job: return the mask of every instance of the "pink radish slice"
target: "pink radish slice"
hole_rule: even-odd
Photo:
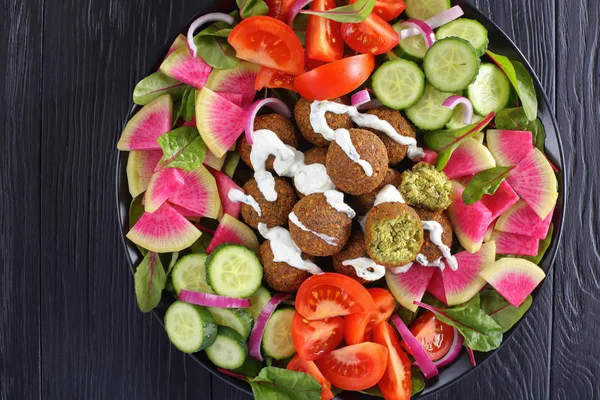
[[[290,294],[276,293],[266,304],[259,315],[249,337],[249,355],[254,359],[262,363],[263,359],[261,353],[261,343],[266,325],[270,317],[280,303],[290,297]]]
[[[258,240],[254,231],[242,222],[236,219],[232,216],[228,214],[224,214],[205,252],[209,255],[218,245],[225,243],[233,243],[242,245],[248,247],[257,254],[259,246]]]
[[[235,218],[239,217],[241,206],[240,202],[230,200],[228,196],[230,190],[235,189],[243,191],[231,178],[224,173],[210,168],[209,171],[215,178],[220,199],[223,213],[228,214]]]
[[[249,299],[241,298],[235,298],[193,291],[182,289],[179,294],[178,299],[185,302],[202,306],[222,308],[249,308],[251,304]]]
[[[445,10],[438,14],[424,21],[431,29],[435,29],[452,21],[464,15],[464,12],[460,6],[455,6],[447,10]],[[419,34],[419,30],[410,28],[412,29],[406,29],[401,32],[401,39],[405,39]]]
[[[293,4],[289,11],[287,24],[293,28],[293,24],[294,20],[299,12],[305,7],[309,4],[314,0],[296,0]]]
[[[425,22],[418,20],[410,19],[400,24],[401,26],[415,29],[425,40],[425,45],[428,50],[436,40],[435,35],[431,27]]]
[[[224,22],[230,25],[234,22],[234,18],[232,16],[222,13],[210,13],[202,16],[195,20],[190,26],[187,33],[187,40],[188,48],[193,57],[197,57],[197,47],[194,41],[194,32],[201,26],[205,24],[219,21]]]
[[[462,122],[467,125],[470,125],[472,122],[474,110],[473,112],[473,106],[470,100],[465,97],[461,96],[449,96],[442,104],[443,106],[452,109],[456,108],[458,105],[462,105],[463,115]]]
[[[416,362],[426,378],[429,379],[439,374],[436,366],[431,360],[418,341],[409,329],[397,315],[393,315],[391,319],[394,325],[397,329],[400,335],[405,342],[411,354],[415,359]]]
[[[234,104],[240,107],[242,107],[243,94],[239,93],[218,92],[215,93],[217,93],[222,97]]]
[[[251,145],[253,144],[254,121],[257,114],[260,109],[264,106],[268,106],[283,116],[290,119],[292,115],[290,110],[286,104],[282,101],[276,98],[268,98],[254,102],[249,108],[246,118],[245,131],[247,143]]]
[[[447,353],[442,358],[438,360],[433,362],[436,367],[440,368],[450,364],[457,358],[461,351],[464,341],[463,337],[456,328],[453,328],[454,332],[454,336],[453,341]]]
[[[428,148],[424,148],[424,155],[421,161],[432,165],[435,165],[437,160],[438,154],[433,150]]]
[[[181,170],[174,168],[167,168],[155,173],[150,180],[145,197],[145,211],[151,213],[155,211],[166,201],[172,196],[176,194],[184,185],[185,181]]]

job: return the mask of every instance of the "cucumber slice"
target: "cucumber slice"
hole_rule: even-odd
[[[467,90],[467,96],[473,105],[475,112],[481,115],[486,115],[492,112],[498,112],[505,108],[509,103],[511,96],[511,84],[508,78],[500,68],[493,64],[489,63],[483,63],[474,83],[469,86]]]
[[[446,93],[439,91],[429,84],[426,84],[423,96],[415,105],[406,110],[406,114],[416,127],[422,130],[433,130],[442,129],[445,125],[449,121],[453,114],[453,110],[442,105],[443,101],[453,94]]]
[[[455,108],[454,113],[450,121],[446,124],[446,128],[454,130],[463,128],[468,125],[464,124],[462,119],[463,117],[462,106],[460,105]],[[474,114],[472,119],[472,123],[480,122],[483,118],[481,115]]]
[[[210,293],[214,293],[213,291],[207,282],[206,275],[206,269],[205,264],[208,256],[205,254],[189,254],[178,261],[175,265],[172,272],[172,278],[173,286],[177,294],[183,289],[197,292]]]
[[[400,57],[414,61],[421,61],[425,56],[427,49],[424,38],[420,35],[416,35],[405,39],[401,39],[398,46],[395,48],[396,52]],[[401,25],[403,21],[399,21],[393,25],[393,27],[399,36],[403,30],[408,29],[408,27],[402,27]]]
[[[248,354],[248,348],[246,343],[239,333],[230,328],[222,326],[219,326],[216,335],[216,339],[213,344],[213,345],[206,349],[206,353],[208,357],[216,366],[227,369],[235,369],[242,366]]]
[[[263,268],[256,254],[251,250],[243,246],[234,244],[222,244],[211,253],[206,262],[207,268],[207,279],[209,284],[216,294],[232,297],[241,298],[249,297],[254,294],[261,284],[263,273]]]
[[[209,347],[215,342],[217,331],[217,326],[212,316],[204,307],[178,301],[176,301],[167,309],[164,321],[167,334],[173,345],[183,352],[191,354]]]
[[[219,326],[225,326],[234,330],[240,334],[245,341],[248,338],[254,322],[254,319],[249,311],[245,309],[229,309],[213,307],[208,307],[208,310],[211,314]]]
[[[372,87],[377,98],[383,104],[390,108],[397,110],[405,109],[414,105],[423,95],[425,84],[424,74],[416,63],[399,58],[383,63],[373,75],[372,82]]]
[[[406,13],[411,19],[425,20],[434,16],[445,10],[450,9],[451,5],[450,0],[406,0]]]
[[[464,18],[460,18],[440,27],[437,31],[436,36],[438,39],[442,39],[450,37],[457,37],[468,41],[476,51],[477,55],[480,57],[486,52],[489,42],[487,29],[482,24],[475,20]]]
[[[475,49],[466,40],[458,38],[452,37],[439,40],[434,43],[432,47],[426,53],[423,64],[424,72],[428,82],[438,89],[444,92],[456,92],[464,90],[474,81],[477,76],[480,64],[480,60],[476,53]]]
[[[292,319],[296,310],[289,308],[276,310],[269,319],[266,325],[262,342],[262,348],[265,355],[277,360],[285,359],[292,356],[296,352],[292,338]]]
[[[267,303],[272,297],[270,292],[264,287],[260,286],[254,294],[250,297],[251,307],[247,310],[249,310],[254,320],[256,321],[262,310]]]

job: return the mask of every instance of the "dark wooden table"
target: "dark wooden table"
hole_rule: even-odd
[[[171,346],[160,324],[151,316],[138,312],[132,281],[118,233],[114,187],[115,146],[135,82],[140,79],[168,37],[172,36],[193,14],[201,10],[204,0],[1,0],[0,9],[0,165],[0,399],[249,399],[246,395],[227,386]],[[597,399],[600,376],[600,208],[599,139],[600,91],[599,40],[600,1],[596,0],[478,0],[473,2],[508,33],[528,58],[539,75],[557,117],[566,154],[566,173],[570,186],[564,239],[554,268],[530,316],[510,341],[495,357],[465,379],[432,398],[439,399]]]

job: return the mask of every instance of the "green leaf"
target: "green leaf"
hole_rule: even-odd
[[[144,192],[132,200],[129,209],[129,228],[131,229],[139,220],[145,212],[145,208],[142,202],[144,196]],[[138,245],[135,246],[141,251],[142,255],[146,255],[148,251]]]
[[[187,85],[167,76],[160,72],[155,72],[140,81],[136,86],[133,93],[133,99],[134,103],[142,106],[147,104],[159,97],[166,94],[170,94],[175,101],[181,97],[188,86]]]
[[[250,357],[246,357],[242,366],[238,368],[233,370],[233,372],[243,375],[250,378],[254,378],[259,375],[263,367],[263,364],[257,361]]]
[[[190,246],[190,251],[193,253],[205,253],[208,246],[213,236],[206,233],[202,233],[202,234],[199,239]]]
[[[195,102],[196,92],[195,88],[189,87],[185,91],[182,98],[177,115],[173,122],[175,125],[177,122],[181,116],[185,121],[190,122],[194,118],[195,114]]]
[[[552,240],[553,230],[554,228],[552,222],[547,233],[546,238],[545,238],[539,242],[538,254],[535,256],[528,256],[522,257],[532,262],[537,265],[539,265],[541,261],[548,249],[550,245]]]
[[[507,130],[511,130],[528,131],[532,132],[532,137],[533,143],[539,150],[543,152],[545,151],[544,147],[546,136],[545,130],[543,125],[539,119],[531,121],[528,119],[523,108],[519,107],[520,108],[510,108],[500,111],[496,116],[495,121],[496,129]]]
[[[494,195],[499,186],[506,178],[511,170],[514,169],[514,165],[509,167],[496,167],[485,170],[478,173],[470,179],[462,194],[462,199],[467,205],[471,205],[480,200],[484,194],[489,195]]]
[[[359,0],[354,3],[332,9],[325,11],[319,11],[303,10],[299,13],[306,14],[310,14],[315,15],[339,22],[346,23],[357,23],[365,21],[371,13],[377,0]]]
[[[197,36],[194,40],[198,49],[198,53],[203,60],[212,67],[216,69],[224,70],[232,68],[238,64],[239,60],[233,47],[228,44],[226,38],[206,35],[207,36]]]
[[[311,376],[305,373],[273,367],[264,367],[256,378],[248,380],[252,388],[255,400],[319,400],[321,397],[321,385]]]
[[[411,397],[424,390],[425,384],[424,376],[423,375],[419,368],[413,367],[411,369],[411,374],[412,388]]]
[[[198,133],[197,129],[190,127],[181,127],[160,136],[157,141],[164,153],[159,163],[160,168],[178,168],[189,171],[193,171],[201,166],[204,160],[206,153],[206,145]]]
[[[484,312],[492,317],[501,328],[503,333],[507,332],[509,330],[521,319],[532,304],[532,297],[529,295],[519,307],[514,307],[507,301],[496,291],[492,289],[484,289],[481,293],[481,307]]]
[[[265,15],[269,12],[269,8],[266,3],[262,0],[236,0],[237,5],[240,10],[241,17],[244,19],[253,16],[261,15]]]
[[[408,326],[416,319],[417,313],[409,310],[401,306],[398,309],[396,313],[404,323]]]
[[[240,154],[237,152],[229,152],[226,157],[222,170],[225,174],[231,178],[233,178],[233,176],[236,170],[240,160]]]
[[[152,310],[159,304],[164,287],[166,283],[166,275],[158,254],[153,252],[148,252],[137,268],[134,277],[137,302],[139,307],[142,312],[148,312]]]
[[[170,260],[166,274],[168,277],[171,273],[173,268],[177,262],[178,261],[179,253],[180,252],[173,252],[171,256],[171,260]]]

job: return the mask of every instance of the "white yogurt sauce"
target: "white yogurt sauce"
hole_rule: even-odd
[[[357,219],[360,227],[364,234],[365,229],[366,217],[366,216],[359,216]]]
[[[343,193],[336,190],[328,190],[324,192],[328,204],[337,211],[346,214],[351,220],[356,216],[356,212],[348,205],[344,201],[344,197]]]
[[[251,162],[255,171],[254,175],[258,188],[267,201],[271,202],[277,200],[277,193],[275,190],[275,181],[272,173],[266,170],[265,165],[268,158],[272,155],[275,156],[274,167],[277,172],[282,171],[289,170],[291,165],[296,161],[296,153],[291,147],[287,146],[279,139],[275,133],[269,130],[264,129],[255,131],[253,135],[254,142],[252,148],[250,156]]]
[[[307,227],[300,221],[295,213],[293,211],[288,215],[291,222],[303,231],[311,233],[330,245],[335,246],[338,244],[338,239],[312,230]]]
[[[386,185],[380,191],[377,195],[374,204],[376,206],[383,203],[392,202],[405,203],[404,199],[398,189],[392,185]]]
[[[343,128],[340,128],[335,131],[334,135],[336,144],[341,148],[350,160],[358,164],[362,168],[364,172],[367,177],[371,177],[373,174],[373,169],[371,164],[361,158],[355,147],[352,142],[349,131]]]
[[[359,277],[368,281],[374,281],[380,279],[385,275],[386,269],[385,267],[377,264],[370,258],[362,257],[343,261],[341,265],[347,266],[349,265],[353,267],[358,277]]]
[[[456,257],[451,254],[450,248],[443,243],[442,239],[443,229],[441,225],[436,221],[422,221],[423,228],[430,232],[430,238],[431,242],[437,246],[442,253],[445,260],[449,267],[455,272],[458,268],[458,263]],[[440,260],[440,265],[431,265],[434,266],[443,266],[443,262],[442,264],[440,259],[433,262],[432,264],[436,263]],[[426,263],[425,265],[430,263]]]
[[[445,264],[442,260],[443,257],[438,258],[438,259],[431,262],[428,260],[426,256],[420,253],[416,256],[416,261],[423,266],[428,267],[436,267],[443,271],[445,268]]]
[[[320,164],[312,164],[308,165],[303,165],[294,176],[294,183],[298,191],[304,195],[308,195],[312,193],[321,193],[335,189],[335,186],[327,174],[325,165]]]
[[[236,202],[240,202],[248,205],[253,208],[260,218],[262,214],[260,206],[256,200],[251,196],[246,194],[238,189],[232,188],[228,193],[228,197],[230,201]]]
[[[295,268],[306,271],[312,274],[318,274],[324,272],[315,264],[308,260],[303,260],[301,256],[302,252],[294,242],[291,237],[289,231],[281,227],[275,227],[268,229],[266,224],[262,223],[259,223],[258,228],[259,232],[265,239],[270,240],[270,246],[273,253],[275,262],[283,262]]]

